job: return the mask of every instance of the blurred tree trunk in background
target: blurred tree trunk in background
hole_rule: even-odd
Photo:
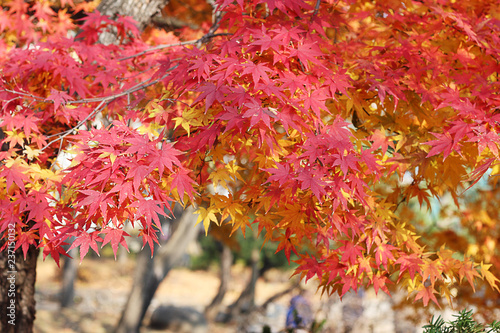
[[[74,287],[75,281],[77,276],[78,268],[77,260],[78,260],[78,248],[74,248],[67,253],[71,256],[71,258],[63,257],[62,274],[62,286],[60,294],[60,304],[62,308],[69,307],[73,305],[75,292]]]
[[[135,276],[132,288],[118,324],[115,331],[117,333],[138,333],[147,310],[159,285],[174,266],[177,265],[182,258],[188,246],[196,237],[198,230],[195,226],[198,215],[194,215],[194,207],[188,207],[180,214],[175,212],[176,218],[171,222],[173,230],[167,243],[161,247],[155,246],[155,252],[153,257],[149,248],[144,248],[138,256]]]
[[[220,263],[220,283],[218,291],[216,295],[213,299],[211,303],[206,307],[205,312],[206,317],[208,321],[215,319],[221,308],[222,302],[225,295],[227,291],[231,275],[231,269],[233,258],[232,252],[230,247],[223,243],[219,243],[222,245]]]
[[[242,314],[249,314],[255,307],[255,291],[257,279],[259,278],[260,250],[255,244],[251,251],[250,263],[251,271],[250,277],[246,286],[236,301],[228,307],[227,311],[223,320],[224,322],[228,322],[239,317]]]

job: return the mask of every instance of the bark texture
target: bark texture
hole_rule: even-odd
[[[29,333],[33,332],[33,328],[35,316],[35,287],[37,259],[40,250],[35,247],[30,245],[25,260],[21,247],[14,252],[15,262],[15,269],[12,270],[13,258],[8,256],[14,254],[7,249],[0,253],[0,332],[5,333]],[[4,241],[0,241],[0,248],[4,245]]]
[[[196,238],[197,232],[197,228],[195,228],[197,217],[194,213],[194,208],[188,207],[177,219],[178,223],[167,243],[161,247],[156,249],[153,258],[148,246],[138,255],[137,262],[136,271],[132,288],[118,324],[114,333],[138,333],[147,310],[158,287],[168,273],[182,258],[189,244]]]
[[[140,30],[143,30],[147,24],[151,22],[153,16],[161,12],[161,9],[166,6],[169,0],[103,0],[96,9],[101,12],[101,14],[109,16],[115,19],[117,15],[130,16],[134,18],[138,23]],[[99,39],[100,42],[106,45],[113,44],[116,40],[116,36],[111,33],[102,33]]]

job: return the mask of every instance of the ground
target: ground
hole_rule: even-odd
[[[78,280],[76,284],[75,306],[69,309],[60,310],[57,295],[60,289],[60,271],[52,260],[40,261],[38,265],[36,290],[37,294],[37,313],[35,323],[35,333],[50,333],[54,332],[67,333],[89,333],[110,332],[117,322],[131,286],[134,269],[134,260],[129,260],[125,263],[106,258],[85,258],[79,267]],[[217,291],[219,283],[218,274],[215,269],[206,271],[192,271],[186,268],[173,269],[160,286],[149,309],[153,309],[162,304],[170,304],[180,306],[191,306],[201,311],[212,299]],[[261,304],[271,296],[280,291],[287,289],[290,285],[289,278],[290,272],[271,271],[265,278],[258,281],[256,292],[256,303]],[[232,278],[230,289],[226,295],[224,303],[229,304],[237,298],[250,274],[249,270],[237,265],[232,268]],[[211,324],[210,332],[234,332],[235,327]],[[277,302],[286,307],[292,295],[286,295]],[[145,328],[141,333],[159,332]],[[147,323],[150,310],[145,320]]]
[[[37,312],[35,323],[35,333],[103,333],[112,332],[118,321],[130,289],[134,272],[134,260],[129,259],[125,262],[116,261],[112,258],[97,258],[87,257],[79,267],[78,279],[76,289],[75,305],[71,309],[60,310],[57,296],[61,288],[60,271],[51,259],[39,262],[36,288]],[[315,318],[319,321],[326,320],[325,332],[334,333],[354,332],[359,333],[420,333],[431,316],[420,308],[403,307],[395,310],[391,305],[401,303],[406,296],[406,292],[399,292],[390,297],[381,292],[377,296],[372,289],[361,289],[357,293],[347,293],[341,302],[337,296],[323,297],[317,292],[315,281],[311,281],[304,286],[306,296],[311,302]],[[140,333],[160,333],[147,327],[152,311],[160,305],[189,306],[201,311],[209,304],[218,290],[219,282],[217,267],[207,271],[192,271],[187,268],[177,268],[171,271],[157,291],[145,319],[145,324]],[[264,324],[270,325],[275,333],[284,328],[287,308],[291,298],[297,293],[289,293],[279,299],[267,308],[267,312],[254,315],[246,323],[247,330],[242,330],[238,324],[225,325],[210,323],[208,333],[261,332]],[[256,284],[256,304],[261,305],[270,297],[289,288],[291,271],[270,270]],[[237,264],[233,266],[230,287],[223,302],[228,306],[239,296],[250,276],[249,269]],[[440,315],[450,321],[458,310],[447,308],[441,311],[433,310],[433,314]],[[160,331],[172,333],[180,332]]]

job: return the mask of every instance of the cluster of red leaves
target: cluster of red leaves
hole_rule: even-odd
[[[199,41],[185,43],[186,47],[157,48],[149,53],[128,19],[120,18],[114,22],[96,12],[87,16],[78,37],[39,42],[32,48],[15,48],[1,55],[11,60],[2,66],[2,123],[9,148],[2,154],[1,176],[5,177],[5,189],[1,194],[0,233],[13,221],[19,230],[18,247],[36,243],[57,260],[63,242],[74,235],[83,257],[90,247],[97,251],[97,242],[110,243],[115,253],[119,244],[125,245],[124,221],[139,225],[141,237],[151,246],[157,239],[158,217],[175,202],[199,205],[200,220],[207,227],[229,217],[235,231],[255,223],[268,241],[275,241],[289,258],[293,251],[299,256],[297,272],[307,279],[318,276],[325,291],[343,294],[366,284],[387,292],[391,279],[405,285],[427,304],[437,294],[450,298],[450,287],[466,278],[472,286],[483,278],[496,289],[498,280],[490,275],[489,266],[455,258],[446,248],[426,253],[414,228],[395,213],[401,202],[416,197],[422,203],[447,191],[456,192],[471,169],[473,182],[498,161],[498,65],[500,25],[494,1],[469,4],[422,1],[371,1],[223,0],[217,2],[217,35],[211,30]],[[107,46],[97,43],[99,33],[111,25],[117,26],[119,44]],[[71,167],[60,166],[65,148],[74,154]],[[98,116],[110,120],[105,129],[92,129]],[[407,187],[397,180],[407,174],[414,180]]]
[[[133,130],[117,120],[111,124],[112,130],[99,130],[94,127],[115,118],[119,119],[123,109],[128,108],[127,120],[136,119],[134,105],[143,101],[154,78],[156,70],[149,61],[137,61],[133,56],[149,47],[139,39],[137,29],[129,18],[120,18],[115,22],[96,12],[88,15],[77,39],[52,35],[49,40],[28,48],[16,47],[2,55],[11,59],[2,65],[2,128],[5,134],[1,174],[5,181],[2,195],[1,232],[14,222],[19,238],[16,244],[26,252],[30,243],[44,247],[44,256],[51,254],[58,263],[60,253],[66,253],[62,246],[70,237],[77,237],[72,247],[80,245],[82,259],[90,247],[97,251],[96,241],[103,241],[99,234],[105,235],[103,245],[110,242],[115,252],[119,243],[126,245],[121,228],[126,221],[138,223],[145,243],[157,242],[158,213],[165,214],[162,207],[186,194],[193,198],[192,182],[177,156],[181,154],[167,142],[150,140],[150,136]],[[121,44],[104,46],[96,43],[99,34],[112,26],[116,27]],[[169,193],[150,187],[165,182],[164,176],[169,176],[168,185],[175,184],[175,198],[170,200]],[[80,164],[68,169],[69,160]],[[132,55],[130,60],[120,60]],[[78,158],[72,158],[78,150]]]

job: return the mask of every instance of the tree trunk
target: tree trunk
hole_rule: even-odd
[[[118,15],[127,16],[131,16],[138,22],[139,30],[143,30],[147,24],[151,22],[152,17],[158,13],[160,13],[162,8],[168,3],[168,0],[102,0],[97,9],[101,14],[109,16],[114,19]],[[106,32],[100,35],[99,40],[102,44],[108,45],[114,43],[116,40],[116,35]]]
[[[223,299],[227,291],[230,279],[232,262],[233,258],[231,250],[229,246],[223,243],[222,244],[220,272],[220,285],[217,293],[210,304],[206,307],[205,312],[206,319],[210,321],[214,319],[217,315],[220,310]]]
[[[33,332],[33,328],[35,316],[35,292],[36,268],[39,251],[36,247],[30,245],[25,260],[21,247],[14,251],[13,245],[0,253],[0,332],[5,333],[29,333]],[[2,247],[6,240],[0,242],[0,248]]]
[[[254,309],[255,305],[255,289],[257,280],[259,276],[259,272],[260,252],[259,248],[255,247],[251,251],[251,261],[250,259],[251,273],[250,278],[245,288],[241,293],[237,300],[232,304],[228,307],[228,311],[223,319],[224,322],[229,322],[236,318],[242,314],[248,314]]]
[[[146,312],[155,293],[159,285],[170,271],[182,258],[188,245],[196,238],[197,231],[196,224],[196,215],[194,215],[194,208],[188,207],[177,219],[179,220],[178,225],[173,232],[167,243],[160,248],[156,248],[152,258],[150,248],[142,250],[137,259],[136,273],[134,279],[133,286],[119,322],[114,333],[138,333]]]
[[[75,293],[74,286],[78,271],[78,267],[77,260],[78,252],[77,248],[73,248],[68,254],[73,258],[69,258],[65,256],[63,257],[62,280],[62,285],[60,295],[60,304],[62,308],[64,308],[72,306],[74,301],[74,295]]]

